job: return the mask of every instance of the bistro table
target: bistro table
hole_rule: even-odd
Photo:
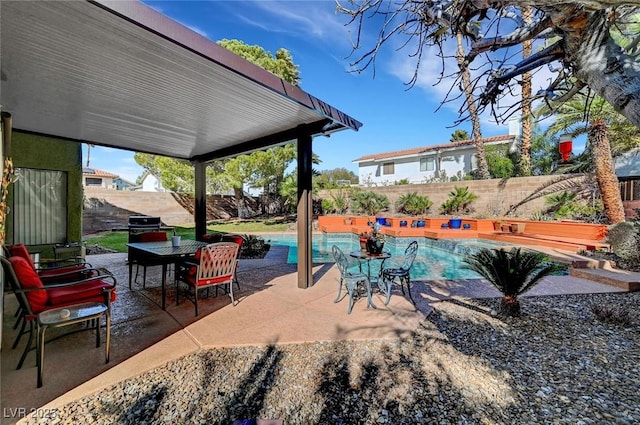
[[[371,264],[370,264],[372,260],[381,260],[380,271],[382,271],[384,264],[385,260],[391,257],[391,254],[388,252],[383,252],[380,254],[372,254],[368,252],[360,250],[361,251],[354,251],[349,254],[352,258],[355,258],[359,260],[359,266],[362,273],[362,263],[365,262],[367,263],[367,275],[371,283],[373,283],[371,276]],[[375,283],[379,281],[380,272],[377,279],[376,277]]]
[[[183,257],[194,255],[199,248],[208,245],[204,242],[191,240],[184,240],[183,238],[178,246],[173,246],[172,241],[146,242],[128,243],[127,246],[133,251],[138,258],[145,257],[152,260],[157,264],[162,265],[162,285],[161,308],[165,311],[166,283],[167,266],[176,262]],[[129,261],[129,276],[132,274],[133,263]]]

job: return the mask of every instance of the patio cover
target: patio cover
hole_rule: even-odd
[[[14,129],[72,140],[189,160],[195,164],[196,186],[196,235],[206,233],[205,165],[208,161],[294,141],[298,142],[299,198],[298,213],[299,287],[311,286],[311,140],[313,136],[346,129],[358,130],[361,123],[339,110],[232,53],[142,3],[129,1],[61,1],[37,2],[4,0],[0,3],[1,77],[0,106],[12,115]]]

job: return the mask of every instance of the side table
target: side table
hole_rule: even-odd
[[[37,345],[36,352],[37,374],[37,387],[42,387],[42,373],[44,365],[45,332],[47,328],[61,327],[73,324],[84,322],[95,319],[96,327],[96,347],[100,347],[100,324],[102,316],[106,316],[106,345],[105,349],[106,363],[109,363],[110,349],[110,336],[111,318],[109,309],[105,304],[99,303],[82,303],[44,311],[38,314],[37,325]]]

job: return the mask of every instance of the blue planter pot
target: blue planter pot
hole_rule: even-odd
[[[462,219],[450,219],[449,222],[449,227],[453,229],[460,229],[462,225]]]
[[[463,229],[470,229],[471,227],[471,225],[467,223],[463,225]]]
[[[400,223],[400,227],[407,227],[407,221],[405,220],[401,220]]]
[[[377,219],[376,217],[376,221],[381,225],[384,226],[386,223],[386,218],[382,217],[378,217]]]
[[[425,227],[425,221],[421,220],[417,221],[417,227]]]

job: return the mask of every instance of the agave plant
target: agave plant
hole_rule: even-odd
[[[515,248],[509,251],[502,249],[481,248],[478,252],[466,255],[463,260],[463,268],[475,271],[490,282],[495,288],[503,294],[501,308],[503,314],[509,316],[518,316],[520,312],[520,303],[518,297],[540,282],[545,277],[559,270],[560,265],[548,262],[548,258],[544,253],[529,251],[523,251],[519,248]]]

